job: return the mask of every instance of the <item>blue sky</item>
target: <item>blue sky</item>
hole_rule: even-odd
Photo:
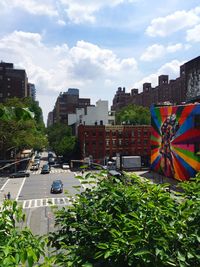
[[[90,97],[93,105],[98,99],[108,100],[110,106],[118,86],[125,87],[128,93],[133,88],[137,88],[141,91],[143,82],[151,82],[153,86],[157,85],[157,76],[163,74],[169,74],[170,79],[178,77],[180,65],[191,59],[200,55],[200,5],[199,0],[184,1],[180,0],[168,0],[162,1],[152,0],[44,0],[0,0],[1,25],[0,32],[0,60],[7,62],[13,62],[16,68],[22,68],[26,70],[29,81],[35,84],[37,91],[37,98],[43,111],[45,122],[49,111],[53,110],[54,105],[59,93],[65,91],[69,88],[79,88],[81,97]]]

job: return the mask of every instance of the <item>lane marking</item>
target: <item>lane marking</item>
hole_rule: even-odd
[[[16,201],[18,201],[18,199],[23,187],[26,180],[26,178],[24,178],[21,185],[17,195],[16,197]]]
[[[3,191],[5,186],[6,186],[10,179],[8,179],[5,183],[0,190],[1,191]]]

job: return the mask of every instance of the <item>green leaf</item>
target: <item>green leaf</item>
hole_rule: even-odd
[[[83,267],[93,267],[93,264],[89,263],[86,263],[81,266]]]
[[[104,258],[106,259],[110,257],[111,255],[111,251],[106,251],[105,255],[104,253]]]

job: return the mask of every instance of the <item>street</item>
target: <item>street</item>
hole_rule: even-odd
[[[59,207],[65,206],[70,204],[70,199],[69,195],[74,196],[78,191],[72,186],[81,186],[80,181],[74,177],[78,174],[72,172],[69,170],[64,170],[60,168],[52,168],[49,174],[40,174],[40,170],[36,171],[30,172],[30,177],[22,178],[4,178],[1,180],[0,199],[1,204],[6,193],[10,192],[12,200],[16,200],[23,208],[23,210],[26,214],[26,220],[25,225],[31,228],[34,234],[38,234],[41,235],[46,234],[54,229],[54,215],[52,210],[52,206],[55,205]],[[63,193],[56,194],[52,194],[50,191],[52,182],[58,179],[62,181],[63,185]],[[66,190],[70,194],[68,195],[66,194]]]

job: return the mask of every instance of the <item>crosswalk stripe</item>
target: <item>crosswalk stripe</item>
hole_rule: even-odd
[[[51,174],[56,173],[68,173],[71,171],[69,170],[64,170],[60,169],[62,170],[58,170],[54,169],[56,170],[51,170],[50,172]],[[32,171],[29,173],[34,174],[41,174],[41,170],[36,170],[38,171]]]
[[[25,209],[37,208],[41,207],[57,205],[57,206],[64,205],[70,205],[71,203],[70,199],[65,197],[61,197],[63,198],[51,198],[35,199],[23,200],[17,201],[22,204],[22,208]]]

